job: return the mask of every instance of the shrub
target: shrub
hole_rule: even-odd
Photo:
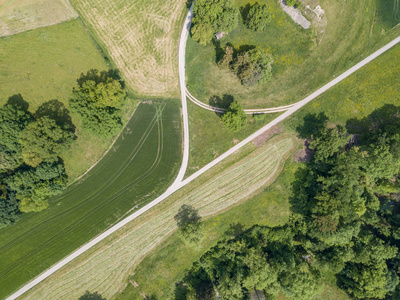
[[[267,5],[261,5],[257,3],[251,7],[247,16],[246,20],[246,24],[248,28],[253,30],[256,31],[263,31],[271,21],[272,20],[272,16]]]
[[[247,122],[247,118],[245,113],[242,107],[239,102],[235,101],[230,104],[230,105],[226,113],[225,112],[221,118],[222,121],[229,130],[233,132],[237,132],[245,126]]]

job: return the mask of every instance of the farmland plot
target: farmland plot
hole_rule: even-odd
[[[178,41],[183,15],[186,11],[186,0],[155,0],[151,1],[145,0],[130,1],[118,0],[71,0],[72,3],[114,62],[121,71],[129,87],[137,94],[141,96],[158,96],[163,97],[178,96]]]
[[[69,0],[0,0],[0,37],[16,34],[25,31],[57,24],[69,20],[77,18],[78,15],[68,1]]]
[[[207,172],[160,204],[147,212],[95,246],[47,279],[25,295],[22,299],[76,299],[87,290],[97,291],[107,298],[111,297],[123,289],[127,278],[133,268],[154,248],[177,228],[173,217],[182,204],[190,204],[199,209],[199,213],[205,217],[216,214],[246,199],[274,180],[281,170],[286,159],[297,145],[296,139],[291,135],[280,135],[254,151],[254,146],[250,145],[211,170]]]
[[[110,226],[130,212],[152,200],[167,188],[175,178],[181,158],[180,138],[181,130],[179,119],[179,101],[169,101],[164,103],[140,104],[135,114],[109,153],[86,176],[68,188],[64,195],[51,199],[49,209],[38,214],[27,214],[15,225],[0,230],[0,298],[3,298],[34,277]]]

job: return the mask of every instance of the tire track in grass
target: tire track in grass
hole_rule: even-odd
[[[278,136],[232,165],[221,171],[217,171],[213,176],[203,175],[194,183],[182,189],[154,209],[147,212],[122,229],[118,234],[112,235],[90,250],[83,256],[78,258],[54,274],[22,297],[24,299],[68,299],[77,298],[87,290],[96,290],[104,296],[109,298],[122,289],[130,272],[146,255],[177,228],[173,217],[182,204],[191,204],[198,208],[201,215],[207,217],[218,213],[244,200],[272,181],[277,175],[282,167],[283,163],[297,144],[293,137]],[[97,275],[101,273],[101,281]]]
[[[68,215],[78,209],[92,200],[112,184],[118,178],[111,177],[106,180],[107,185],[103,185],[100,190],[96,190],[89,194],[86,199],[67,209],[62,212],[55,215],[20,235],[13,240],[6,244],[0,247],[0,251],[4,251],[8,249],[8,248],[28,235],[42,228],[51,224],[55,221],[58,221],[59,217]],[[126,160],[116,172],[119,173],[115,176],[120,176],[127,166],[135,157],[138,153],[146,141],[152,130],[154,126],[157,121],[157,115],[156,113],[143,134],[138,143],[127,158]],[[71,192],[75,192],[75,189],[71,189],[57,200],[61,201],[70,196]],[[123,168],[123,170],[120,169]]]
[[[158,146],[156,159],[150,169],[140,177],[132,182],[131,182],[125,186],[116,193],[109,198],[107,198],[100,204],[80,218],[74,223],[62,230],[61,232],[54,235],[44,243],[35,248],[11,265],[4,269],[0,273],[0,278],[4,277],[4,276],[24,262],[34,253],[39,251],[52,244],[56,238],[62,237],[68,233],[101,209],[112,201],[128,192],[131,192],[131,188],[135,186],[147,178],[152,174],[159,164],[162,158],[163,140],[162,112],[165,107],[165,103],[162,107],[157,107],[155,117],[156,122],[152,122],[151,128],[146,137],[144,141],[136,153],[138,152],[151,132],[157,122],[158,128]],[[124,168],[119,174],[119,175],[127,168],[129,164],[135,157],[131,157],[128,164],[124,164]],[[114,182],[118,178],[115,178]]]

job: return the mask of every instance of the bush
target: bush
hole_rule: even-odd
[[[118,76],[112,71],[106,72],[104,71],[99,74],[98,70],[90,70],[86,75],[82,74],[80,79],[78,79],[78,87],[73,89],[73,96],[69,101],[71,108],[81,115],[85,129],[101,137],[114,135],[122,128],[122,113],[121,108],[126,98],[126,93]]]
[[[201,218],[198,213],[196,209],[190,205],[182,205],[178,212],[174,217],[176,221],[179,230],[180,236],[184,242],[191,246],[197,247],[201,242],[204,236],[203,228],[203,224],[201,222]]]
[[[245,113],[242,107],[239,102],[235,101],[230,104],[230,105],[226,113],[225,112],[221,118],[222,121],[229,130],[233,132],[237,132],[245,126],[247,122],[247,118]]]
[[[286,5],[289,6],[297,7],[299,3],[298,0],[285,0]]]
[[[272,16],[267,5],[261,5],[257,3],[251,7],[247,16],[246,20],[246,24],[248,28],[253,30],[256,31],[263,31],[271,21],[272,20]]]
[[[211,41],[213,34],[219,32],[228,32],[232,30],[237,26],[239,18],[239,10],[234,4],[232,0],[197,0],[194,6],[193,12],[194,14],[192,32],[193,39],[204,45]]]

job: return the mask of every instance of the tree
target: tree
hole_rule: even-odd
[[[239,102],[235,101],[233,101],[230,105],[227,111],[222,115],[221,119],[222,121],[229,130],[233,132],[237,132],[238,131],[245,126],[247,122],[247,118],[245,113],[242,107]]]
[[[95,134],[102,136],[108,136],[116,134],[122,125],[122,113],[121,108],[126,98],[126,93],[124,89],[121,80],[111,72],[102,72],[100,73],[96,70],[91,70],[86,75],[81,73],[81,77],[78,81],[78,87],[73,89],[73,96],[69,101],[71,108],[81,115],[83,122],[85,128]]]
[[[254,49],[240,53],[238,54],[236,58],[231,65],[232,70],[238,77],[243,85],[250,86],[254,85],[260,82],[264,82],[271,78],[272,74],[272,67],[273,61],[272,57],[266,50],[259,48],[254,48]]]
[[[248,28],[253,30],[256,31],[263,31],[271,21],[272,20],[272,16],[269,9],[267,5],[260,5],[257,1],[250,9],[247,16],[246,20],[246,24]]]
[[[192,32],[193,38],[203,44],[208,43],[212,38],[212,34],[218,32],[228,32],[232,30],[237,26],[239,17],[239,11],[232,0],[197,0],[194,6],[193,12],[194,14]]]
[[[174,217],[177,223],[180,235],[183,241],[192,246],[198,246],[201,242],[204,236],[203,228],[203,224],[201,222],[201,218],[198,213],[198,211],[191,206],[185,204],[181,206],[178,212]]]
[[[86,291],[85,294],[79,297],[79,300],[106,300],[106,298],[104,298],[97,292],[91,293],[88,291]]]
[[[0,108],[0,137],[1,135],[0,144],[0,171],[13,170],[22,164],[23,160],[21,156],[22,148],[20,141],[22,131],[27,125],[31,121],[31,117],[23,108],[16,105],[8,104]]]
[[[23,212],[40,211],[48,207],[47,199],[48,197],[57,195],[61,193],[65,190],[67,182],[67,176],[64,167],[61,162],[55,161],[57,162],[43,162],[36,168],[27,168],[21,169],[11,176],[8,177],[4,180],[7,186],[7,188],[16,193],[16,198],[20,200],[19,207],[20,211]]]
[[[288,6],[295,6],[295,8],[298,4],[298,0],[285,0],[285,4]]]
[[[203,45],[207,45],[211,40],[213,36],[214,32],[213,28],[208,24],[202,23],[198,23],[194,24],[191,30],[192,36],[192,38],[200,44]]]
[[[233,60],[234,48],[230,45],[226,45],[225,50],[225,52],[223,56],[218,62],[218,66],[222,68],[225,68],[230,67],[231,64]]]
[[[38,166],[42,162],[46,160],[55,161],[61,152],[70,146],[75,137],[71,131],[62,129],[54,120],[44,116],[27,125],[21,133],[22,157],[27,165],[34,167]]]
[[[14,224],[20,217],[21,212],[18,208],[19,202],[16,198],[14,193],[6,190],[5,186],[1,184],[0,189],[0,228],[10,225]]]

